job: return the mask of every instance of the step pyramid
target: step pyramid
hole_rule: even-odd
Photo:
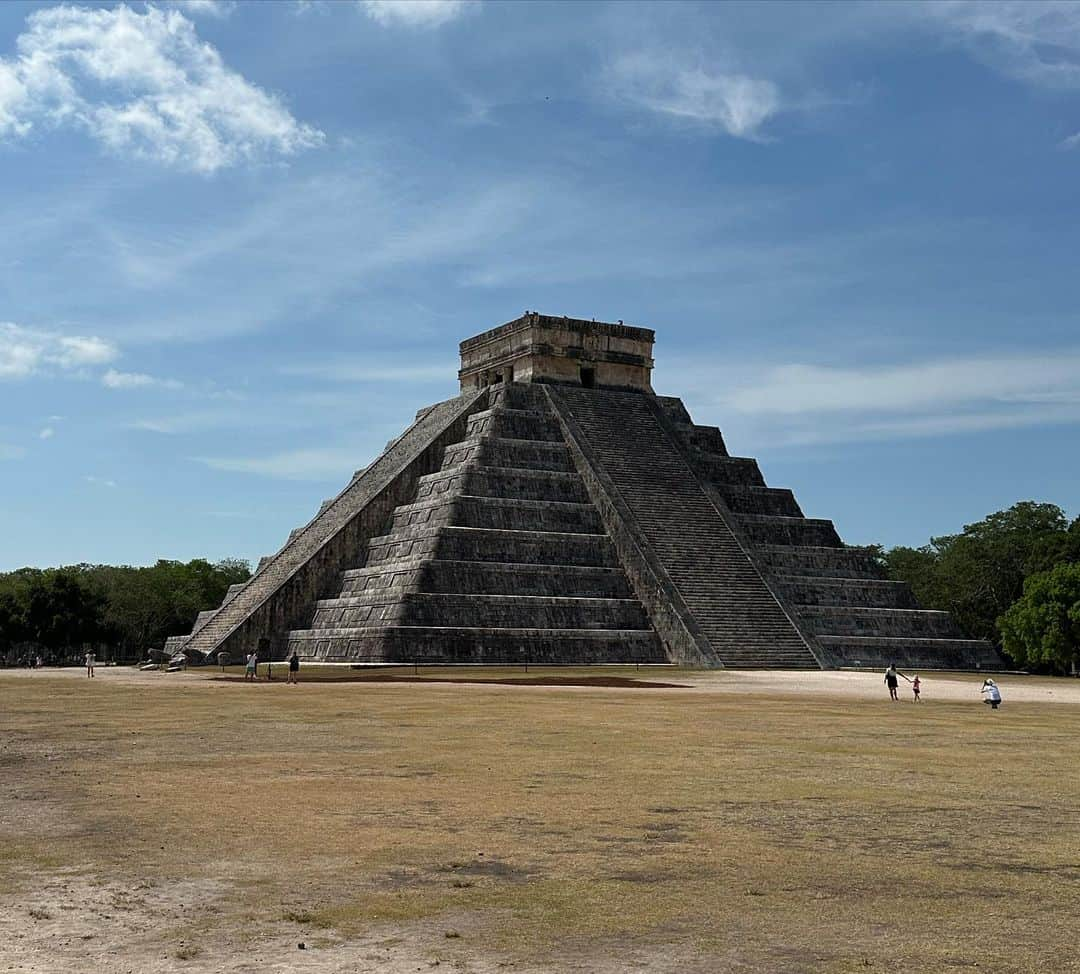
[[[719,429],[695,425],[679,399],[654,395],[649,382],[653,333],[645,328],[531,314],[462,342],[461,396],[419,411],[413,424],[273,555],[263,559],[249,583],[231,588],[220,609],[200,614],[190,635],[171,638],[165,648],[199,660],[247,653],[340,662],[389,662],[585,664],[659,662],[708,667],[803,668],[897,665],[921,668],[998,668],[1002,661],[988,643],[964,638],[946,613],[920,609],[907,585],[887,580],[867,550],[844,546],[831,521],[805,517],[791,491],[767,486],[755,460],[729,456]]]

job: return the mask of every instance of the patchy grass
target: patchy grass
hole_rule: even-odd
[[[995,715],[974,702],[899,707],[877,700],[679,690],[332,682],[254,688],[218,680],[121,684],[50,679],[7,681],[0,674],[0,755],[6,763],[0,801],[0,893],[15,903],[54,877],[83,872],[113,886],[152,885],[141,902],[116,908],[155,910],[155,890],[186,883],[206,892],[168,922],[198,924],[200,942],[256,943],[265,924],[331,931],[336,937],[409,937],[423,929],[469,956],[535,961],[570,950],[578,959],[652,945],[710,960],[703,969],[793,971],[941,971],[977,965],[997,972],[1074,971],[1080,867],[1079,707],[1013,703]]]

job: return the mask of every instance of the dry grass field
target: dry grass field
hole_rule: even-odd
[[[1005,678],[1006,705],[996,714],[978,703],[977,678],[924,675],[926,702],[890,704],[878,676],[605,671],[619,686],[527,686],[486,682],[337,681],[248,685],[213,672],[168,675],[101,669],[93,682],[74,672],[0,672],[0,972],[495,971],[801,972],[1080,972],[1080,687],[1075,683]],[[519,670],[484,676],[522,680]]]

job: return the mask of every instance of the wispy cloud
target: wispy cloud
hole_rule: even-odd
[[[913,10],[940,23],[978,58],[1001,72],[1024,82],[1051,88],[1080,88],[1080,4],[1065,0],[953,0],[952,1],[911,5]]]
[[[902,364],[845,368],[798,364],[759,368],[749,365],[710,369],[689,363],[679,370],[689,390],[688,399],[712,422],[718,422],[749,443],[761,445],[796,445],[954,435],[1048,425],[1080,423],[1080,350],[1064,350],[1059,354],[954,358]]]
[[[418,383],[445,381],[457,375],[458,363],[451,359],[442,362],[405,365],[380,365],[371,361],[355,362],[346,361],[282,366],[280,370],[283,374],[319,378],[332,381],[351,382],[373,382]]]
[[[25,137],[35,126],[73,126],[83,130],[112,150],[206,173],[271,152],[290,154],[321,144],[323,133],[296,120],[280,101],[227,67],[216,49],[199,38],[193,24],[177,10],[161,10],[151,6],[141,13],[122,5],[111,9],[58,6],[36,11],[28,18],[26,31],[17,38],[18,55],[13,60],[0,60],[0,137]]]
[[[1043,401],[1047,393],[1080,395],[1080,352],[1065,352],[1059,355],[956,359],[858,369],[792,364],[770,369],[759,383],[734,390],[727,398],[728,404],[743,413],[791,413],[887,410],[923,411],[962,403]]]
[[[69,372],[109,363],[119,356],[119,351],[115,345],[103,338],[95,336],[67,335],[58,332],[28,328],[9,322],[0,322],[0,379],[20,378],[50,370]]]
[[[383,26],[401,26],[413,28],[433,28],[441,26],[461,16],[470,7],[475,5],[476,0],[470,3],[465,0],[359,0],[359,6],[372,19]]]
[[[603,76],[603,82],[610,96],[627,105],[739,138],[763,141],[762,126],[782,109],[779,89],[771,81],[701,66],[688,67],[682,57],[649,51],[619,56],[608,67]]]
[[[96,486],[101,486],[109,488],[113,488],[117,487],[117,483],[113,480],[92,475],[85,475],[83,479],[86,482]]]
[[[236,7],[236,0],[168,0],[169,5],[175,6],[192,15],[201,16],[208,16],[220,19],[226,18],[232,14]]]
[[[361,452],[354,449],[335,447],[317,447],[275,453],[260,457],[197,457],[193,459],[213,469],[231,472],[239,472],[289,480],[327,480],[349,476],[363,461]]]
[[[101,381],[104,386],[111,389],[128,389],[154,387],[172,389],[180,389],[185,385],[178,380],[157,377],[144,373],[124,372],[114,369],[110,369],[101,376]]]
[[[38,432],[38,438],[42,440],[47,440],[53,438],[55,435],[55,428],[46,426]]]

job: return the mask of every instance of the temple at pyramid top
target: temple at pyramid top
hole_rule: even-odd
[[[460,342],[461,367],[459,373],[460,389],[463,394],[504,382],[548,383],[651,393],[652,352],[655,336],[654,330],[612,323],[527,312],[515,320]]]

